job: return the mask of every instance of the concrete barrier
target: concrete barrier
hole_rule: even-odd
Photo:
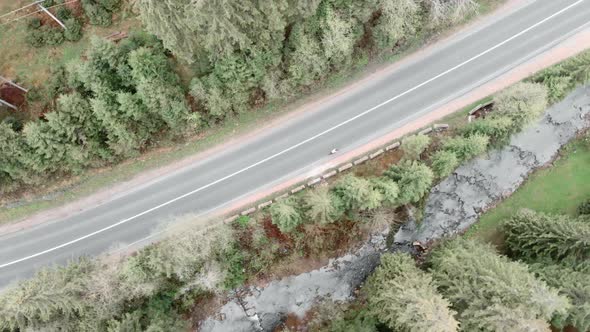
[[[322,178],[325,179],[329,178],[337,174],[337,171],[335,170],[332,171],[323,175]]]
[[[468,114],[471,115],[472,115],[476,112],[481,108],[484,106],[481,104],[476,105],[472,110],[470,110]]]
[[[235,215],[233,216],[232,216],[224,220],[224,221],[228,223],[232,222],[236,220],[241,216],[239,215]]]
[[[316,185],[321,182],[321,177],[317,178],[316,178],[312,180],[307,183],[308,187],[311,187]]]
[[[386,151],[390,151],[398,148],[398,146],[399,148],[401,144],[400,142],[396,142],[390,145],[385,148]]]
[[[258,205],[258,210],[264,209],[265,208],[271,205],[274,202],[271,200],[266,202],[265,202]]]
[[[243,216],[249,215],[255,212],[257,208],[253,207],[252,208],[242,211],[240,215]]]
[[[301,185],[291,190],[291,193],[294,194],[304,189],[305,189],[305,185]]]
[[[286,193],[285,193],[275,198],[275,202],[276,201],[288,198],[288,196],[291,194],[288,192]]]
[[[342,172],[349,169],[353,167],[353,164],[351,163],[347,163],[349,164],[346,164],[338,168],[338,172]]]
[[[361,158],[354,161],[353,163],[354,165],[358,165],[368,160],[370,158],[367,156],[365,156]]]
[[[447,124],[434,124],[433,129],[436,131],[443,131],[449,128],[449,125]]]
[[[427,135],[431,133],[433,131],[432,127],[427,127],[429,128],[426,128],[420,131],[419,134],[423,135]]]
[[[372,159],[373,159],[379,156],[384,153],[384,150],[382,149],[379,150],[369,155],[369,158]]]

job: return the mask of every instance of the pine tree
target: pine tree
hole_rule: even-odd
[[[279,228],[281,232],[286,233],[292,232],[294,230],[303,222],[303,220],[298,204],[292,197],[288,199],[282,200],[274,204],[270,208],[270,212],[273,224]]]
[[[203,37],[196,33],[196,26],[191,20],[192,12],[187,11],[193,0],[140,0],[139,5],[141,18],[148,31],[156,35],[163,41],[165,47],[173,51],[175,55],[189,62],[193,62],[200,49]]]
[[[306,213],[307,217],[313,222],[317,222],[321,224],[327,224],[336,221],[343,213],[342,203],[337,195],[334,194],[325,187],[321,187],[307,192],[304,198],[305,205],[307,210]]]
[[[391,166],[385,173],[386,176],[397,182],[400,191],[399,200],[400,205],[418,202],[430,189],[434,176],[432,170],[422,163],[415,161],[407,161],[399,164]]]
[[[430,331],[434,332],[457,331],[459,325],[453,316],[456,313],[450,310],[450,303],[438,293],[430,275],[417,268],[411,256],[401,253],[382,255],[380,265],[367,281],[365,289],[368,297],[369,309],[378,319],[392,329],[398,331]]]
[[[348,211],[373,209],[381,206],[383,199],[382,193],[374,188],[370,180],[350,175],[347,175],[338,182],[334,188],[334,192],[340,197],[346,210]]]
[[[3,160],[0,164],[0,173],[4,173],[8,175],[8,177],[14,181],[23,182],[29,182],[34,179],[31,178],[32,173],[27,163],[28,158],[29,160],[31,152],[22,134],[17,132],[7,123],[0,123],[0,160]]]
[[[398,1],[380,1],[381,10],[381,14],[374,29],[374,36],[377,46],[384,49],[394,47],[399,41],[415,34],[420,22],[419,17],[420,5],[414,0],[400,0]]]
[[[503,256],[498,255],[490,245],[459,238],[443,244],[432,252],[430,259],[434,277],[444,297],[450,300],[454,309],[458,311],[462,329],[469,331],[473,330],[484,331],[510,330],[510,326],[524,326],[550,320],[554,315],[566,313],[570,306],[567,298],[558,295],[557,291],[551,288],[544,282],[536,278],[523,263],[513,262]],[[548,331],[547,326],[541,327],[537,330]],[[510,321],[505,317],[510,312]]]
[[[575,270],[570,267],[555,264],[545,261],[539,263],[531,264],[531,268],[538,276],[541,280],[545,281],[548,285],[557,289],[560,295],[565,296],[571,301],[572,305],[566,314],[553,316],[552,324],[561,329],[569,325],[573,326],[579,331],[590,331],[590,273]]]
[[[400,191],[399,187],[397,183],[390,179],[385,177],[377,178],[369,179],[372,183],[373,188],[381,194],[382,198],[382,203],[386,204],[390,206],[394,206],[397,205],[399,196],[400,195]]]
[[[590,260],[590,224],[578,221],[572,220],[568,216],[549,215],[528,210],[521,210],[512,217],[504,222],[503,227],[506,238],[506,244],[511,252],[520,257],[528,259],[533,259],[546,257],[558,261],[568,259],[577,262],[582,262]]]
[[[321,23],[322,27],[322,33],[321,42],[325,57],[330,64],[337,68],[346,66],[350,62],[357,36],[354,32],[353,25],[352,21],[342,17],[333,9],[328,7],[325,11],[324,18]]]
[[[87,305],[83,298],[84,283],[88,276],[94,269],[94,265],[85,259],[77,263],[71,264],[66,267],[59,267],[52,269],[44,269],[37,273],[34,278],[21,282],[15,287],[9,289],[0,296],[0,330],[22,330],[43,329],[52,326],[66,330],[68,326],[74,325],[77,318]]]
[[[307,32],[303,24],[297,24],[293,29],[289,42],[293,51],[288,52],[287,61],[289,79],[298,85],[309,85],[315,81],[324,77],[327,73],[328,63],[322,51],[320,43],[312,33]]]

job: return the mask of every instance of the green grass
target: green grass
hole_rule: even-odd
[[[563,148],[560,154],[561,158],[552,167],[540,170],[531,175],[527,181],[516,192],[493,209],[482,215],[478,223],[471,227],[466,234],[466,236],[501,245],[503,240],[499,230],[501,222],[512,215],[516,211],[521,208],[527,208],[542,212],[575,216],[578,205],[590,197],[590,135],[586,134],[584,137],[574,140]]]

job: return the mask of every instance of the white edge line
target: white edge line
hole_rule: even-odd
[[[332,127],[271,156],[208,184],[180,196],[111,225],[86,235],[46,250],[0,265],[0,269],[46,254],[71,245],[112,229],[158,209],[164,207],[184,198],[192,195],[258,166],[299,147],[337,129],[347,124],[372,112],[377,109],[394,101],[446,75],[487,54],[513,40],[551,19],[557,16],[584,1],[585,0],[579,0],[574,3],[549,16],[544,19],[490,48],[455,66],[405,91],[355,116]]]

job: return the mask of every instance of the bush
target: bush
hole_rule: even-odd
[[[73,42],[78,41],[82,38],[82,25],[80,21],[76,18],[70,18],[64,21],[64,25],[66,26],[66,30],[64,32],[64,36],[66,40],[71,41]]]
[[[459,164],[459,160],[454,152],[442,150],[435,153],[432,158],[432,169],[438,178],[444,178],[448,176],[456,169]]]
[[[403,253],[385,254],[381,256],[381,264],[367,281],[365,289],[368,299],[369,310],[383,323],[395,331],[430,331],[434,332],[457,331],[459,324],[452,315],[457,314],[450,309],[450,303],[438,293],[430,275],[417,268],[411,256]]]
[[[32,27],[28,31],[25,39],[28,44],[36,48],[39,48],[45,46],[54,46],[62,44],[65,41],[63,29],[60,27],[42,26],[38,26],[36,21],[32,20],[29,26]]]
[[[59,7],[56,13],[56,17],[63,22],[64,21],[71,19],[73,16],[71,10],[66,7],[62,6],[63,7]]]
[[[498,93],[494,98],[494,111],[497,115],[509,117],[513,123],[513,131],[517,131],[526,125],[537,119],[541,115],[543,114],[547,106],[547,89],[544,85],[536,83],[530,83],[520,82]]]
[[[443,296],[453,304],[453,309],[457,310],[462,330],[469,331],[524,331],[528,330],[549,331],[547,322],[555,315],[565,314],[570,307],[567,298],[560,296],[557,291],[547,286],[546,282],[536,279],[525,264],[511,261],[506,257],[498,255],[489,244],[459,238],[445,243],[432,252],[430,259],[434,278]]]
[[[528,210],[521,210],[512,217],[504,222],[503,227],[506,239],[506,244],[510,252],[521,258],[529,259],[548,258],[556,261],[569,260],[580,263],[590,259],[590,224],[573,220],[567,216],[549,215]]]
[[[44,26],[40,29],[44,34],[44,39],[45,45],[50,46],[56,46],[61,44],[65,41],[64,32],[62,28],[53,28],[48,26]]]
[[[415,160],[420,158],[420,156],[429,145],[431,141],[430,137],[425,135],[419,134],[408,137],[403,140],[402,149],[407,159]]]
[[[430,190],[434,176],[432,170],[425,165],[416,161],[406,161],[396,165],[391,166],[385,173],[385,175],[398,184],[400,193],[398,198],[399,204],[405,204],[418,202]]]
[[[289,233],[295,230],[303,221],[303,219],[299,209],[298,203],[292,198],[287,198],[289,199],[282,200],[274,204],[270,208],[270,212],[273,224],[277,226],[281,232],[285,233]]]
[[[590,215],[590,199],[581,203],[578,207],[577,211],[579,215]]]
[[[31,19],[30,19],[28,23],[28,28],[33,30],[41,28],[42,22],[39,18],[35,17]]]
[[[84,10],[86,15],[89,19],[90,24],[105,27],[112,25],[112,12],[106,8],[97,0],[82,0],[82,6]]]
[[[513,128],[513,122],[508,116],[496,116],[492,115],[484,119],[480,119],[467,124],[461,131],[462,135],[467,137],[472,136],[477,134],[490,137],[490,140],[496,145],[501,145],[507,143]]]
[[[471,136],[465,137],[454,137],[447,140],[443,142],[443,149],[447,151],[453,152],[460,161],[465,161],[470,159],[485,152],[487,148],[489,141],[489,137],[484,135],[476,134]]]

